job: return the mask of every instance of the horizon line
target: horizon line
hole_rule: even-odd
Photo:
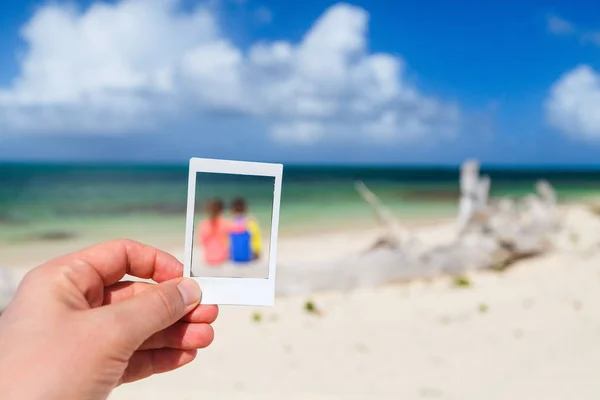
[[[419,163],[347,163],[339,163],[293,162],[287,163],[279,161],[265,161],[249,159],[245,160],[232,158],[232,160],[274,163],[280,163],[289,168],[318,168],[351,169],[363,168],[368,169],[411,169],[434,170],[459,170],[462,163],[449,163],[439,164],[423,162]],[[0,167],[9,166],[75,166],[98,167],[159,167],[188,168],[189,162],[179,162],[125,161],[91,160],[0,160]],[[479,161],[481,170],[559,170],[582,171],[600,171],[600,164],[521,164],[499,163],[487,163]],[[477,158],[468,158],[473,160]]]

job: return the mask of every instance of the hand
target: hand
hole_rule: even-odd
[[[198,306],[202,292],[194,280],[182,278],[182,265],[171,255],[133,241],[117,240],[98,245],[51,261],[32,270],[24,278],[12,302],[0,319],[0,393],[3,400],[106,399],[115,386],[181,367],[194,359],[198,348],[206,347],[212,342],[214,333],[210,324],[217,318],[218,310],[216,306]],[[118,282],[125,274],[154,280],[160,284],[137,282]]]

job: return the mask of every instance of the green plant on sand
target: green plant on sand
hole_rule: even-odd
[[[252,316],[252,320],[255,322],[261,322],[262,320],[262,314],[258,313],[260,312],[254,312]]]
[[[458,287],[467,287],[471,286],[471,282],[470,281],[467,277],[463,276],[459,276],[454,278],[454,285]]]
[[[304,308],[307,313],[315,314],[318,315],[322,315],[322,313],[321,312],[313,301],[310,300],[305,302]]]

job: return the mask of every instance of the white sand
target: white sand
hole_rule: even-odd
[[[444,277],[429,283],[419,282],[340,294],[333,293],[278,299],[274,308],[221,307],[221,316],[215,324],[216,338],[212,346],[200,352],[196,361],[178,371],[119,388],[111,399],[222,399],[503,399],[600,399],[600,266],[600,221],[576,207],[564,219],[569,227],[556,252],[544,257],[523,262],[504,273],[480,272],[469,275],[472,285],[467,288],[456,288]],[[322,312],[322,317],[305,312],[303,304],[310,297]],[[254,312],[261,313],[263,320],[257,323],[251,318]]]
[[[180,370],[121,387],[114,392],[112,399],[471,399],[600,399],[600,220],[578,207],[571,207],[563,220],[568,228],[557,242],[557,250],[544,257],[525,261],[503,273],[481,272],[469,274],[472,285],[466,288],[455,288],[447,278],[359,290],[349,293],[329,293],[277,299],[274,308],[223,307],[215,326],[216,340],[209,348],[201,351],[196,361]],[[280,238],[280,262],[332,260],[367,247],[377,232],[368,231]],[[418,236],[426,243],[442,243],[452,237],[451,225],[445,224],[421,229]],[[324,315],[309,314],[304,309],[304,303],[312,299]],[[261,313],[262,322],[253,321],[254,312]]]
[[[600,294],[600,254],[586,259],[579,256],[562,254],[527,262],[503,274],[482,273],[472,276],[472,287],[463,289],[454,288],[444,279],[430,284],[419,283],[360,291],[350,294],[324,294],[314,297],[315,304],[323,310],[323,316],[310,315],[303,310],[305,298],[280,299],[273,309],[222,307],[220,317],[215,324],[216,338],[212,346],[200,352],[198,360],[178,371],[119,388],[112,399],[220,398],[233,399],[412,399],[433,398],[456,399],[597,399],[600,395]],[[261,312],[264,320],[258,324],[250,317],[256,311]],[[482,303],[489,307],[486,313],[479,312]]]

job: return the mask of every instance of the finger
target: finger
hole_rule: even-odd
[[[194,323],[203,323],[212,324],[217,318],[219,313],[219,309],[217,305],[199,305],[183,317],[181,320]]]
[[[83,294],[91,306],[100,306],[103,301],[103,287],[111,285],[117,282],[126,274],[145,279],[151,279],[157,282],[163,282],[181,276],[183,269],[182,264],[172,255],[134,241],[122,239],[107,242],[55,259],[37,269],[36,274],[44,274],[48,277],[57,276],[57,271],[61,271],[58,275],[66,276],[66,281],[76,286],[79,292]]]
[[[197,350],[188,350],[168,349],[166,348],[154,350],[136,351],[130,359],[128,366],[123,376],[122,382],[125,383],[136,381],[148,377],[152,375],[171,371],[187,364],[194,360],[197,354]]]
[[[119,282],[104,289],[104,305],[113,304],[126,300],[154,286],[155,285],[143,282]],[[214,305],[199,305],[182,318],[183,321],[198,323],[213,323],[216,319],[218,315],[218,306]]]
[[[112,320],[115,333],[114,340],[128,347],[133,351],[151,336],[173,324],[183,317],[197,306],[201,297],[201,292],[199,286],[193,279],[185,278],[181,278],[157,284],[126,300],[100,308],[97,312],[102,313],[108,322]]]
[[[197,349],[204,348],[210,345],[214,339],[214,331],[211,325],[200,323],[187,323],[179,322],[153,335],[140,346],[139,350],[143,350],[164,348],[185,349]]]
[[[91,265],[101,277],[106,287],[119,281],[126,274],[145,279],[151,279],[157,282],[163,282],[183,275],[183,266],[175,257],[167,253],[135,241],[124,239],[118,239],[96,245],[54,260],[51,264],[69,264],[73,262],[80,262]]]

